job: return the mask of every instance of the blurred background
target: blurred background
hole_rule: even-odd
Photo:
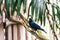
[[[0,0],[0,40],[45,40],[45,36],[48,40],[60,40],[60,7],[59,3],[60,5],[60,0]],[[30,17],[31,18],[32,18],[33,21],[40,26],[42,27],[40,28],[42,28],[48,33],[45,33],[41,31],[41,35],[39,32],[40,35],[34,36],[36,35],[33,35],[37,33],[32,33],[30,29],[33,29],[29,27],[29,22],[28,22]]]

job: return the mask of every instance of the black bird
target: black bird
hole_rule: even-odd
[[[33,28],[36,32],[37,28],[38,30],[42,30],[43,32],[48,33],[43,29],[39,26],[39,25],[34,22],[33,21],[30,17],[29,22],[29,24],[31,28]]]

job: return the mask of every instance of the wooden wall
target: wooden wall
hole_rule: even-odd
[[[0,40],[40,40],[36,38],[35,36],[33,36],[30,32],[27,31],[24,27],[24,26],[21,25],[9,25],[6,29],[6,31],[3,29],[3,25],[0,25]],[[47,32],[47,35],[46,34],[47,38],[49,38],[49,40],[54,40],[54,38],[51,31],[52,30],[47,27],[48,29],[47,28],[48,32]],[[6,33],[5,33],[6,32]]]
[[[6,28],[6,31],[3,29],[3,25],[0,25],[0,40],[35,40],[36,39],[35,36],[32,35],[30,32],[27,31],[22,25],[11,25]],[[6,33],[5,33],[6,32]]]

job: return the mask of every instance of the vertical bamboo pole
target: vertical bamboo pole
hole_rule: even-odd
[[[18,36],[20,36],[20,40],[26,40],[26,34],[25,36],[26,31],[25,33],[25,28],[21,25],[19,25],[19,31],[20,35]]]
[[[59,29],[59,40],[60,38],[60,27]]]
[[[26,31],[26,40],[32,40],[32,38],[30,37],[32,37],[30,32]]]
[[[17,28],[17,40],[20,40],[20,27],[18,23]]]
[[[26,30],[26,40],[32,40],[32,36],[31,33]],[[27,0],[26,7],[26,18],[28,18],[28,8],[31,1],[32,0]]]
[[[5,33],[4,31],[5,35],[5,40],[8,40],[8,29],[9,28],[5,27]]]
[[[47,38],[50,40],[55,40],[53,38],[53,34],[51,29],[47,18],[46,19],[47,23],[46,21],[46,27],[45,25],[47,33]],[[48,4],[48,8],[51,8],[50,4],[49,6]],[[52,11],[50,10],[49,10],[50,12]]]
[[[36,38],[33,34],[32,36],[32,40],[36,40]]]
[[[18,33],[17,30],[17,25],[13,25],[13,40],[17,40],[17,33]],[[18,34],[18,35],[19,35],[20,34]]]
[[[50,40],[54,40],[54,38],[51,28],[49,26],[49,32]]]
[[[4,40],[4,35],[3,26],[4,25],[0,24],[0,40]]]
[[[46,25],[47,37],[49,40],[55,40],[53,38],[53,34],[51,29],[47,21]]]
[[[9,26],[8,27],[8,40],[12,40],[12,29],[11,25]]]

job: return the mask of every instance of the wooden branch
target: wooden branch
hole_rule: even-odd
[[[0,16],[0,24],[2,24],[2,16]]]
[[[51,22],[49,19],[49,15],[48,17],[49,14],[52,18],[52,20],[56,22],[53,18],[54,17],[50,14],[49,13],[49,9],[47,12],[47,18],[49,22],[51,30],[52,28],[53,30]],[[56,37],[56,40],[58,40],[58,38],[54,30],[51,31],[54,33],[54,37]]]
[[[41,33],[40,35],[41,32],[37,30],[36,32],[38,33],[33,32],[32,30],[28,30],[28,31],[37,37],[41,40],[47,40],[46,36],[45,38]],[[29,29],[29,25],[27,24],[29,24],[27,19],[24,18],[22,14],[20,14],[20,16],[23,20],[24,25],[26,29]]]
[[[35,32],[31,29],[30,29],[29,25],[26,24],[28,24],[28,20],[23,17],[22,19],[24,19],[22,21],[20,20],[13,19],[12,17],[8,20],[12,23],[8,25],[8,26],[12,24],[18,24],[23,25],[26,29],[28,31],[32,34],[34,35],[41,40],[46,40],[48,39],[43,36],[45,35],[42,35],[41,31],[37,31]],[[21,16],[22,18],[22,15]],[[7,23],[7,20],[6,21]]]
[[[47,40],[49,39],[45,37],[47,36],[44,36],[40,30],[37,30],[35,33],[32,28],[29,28],[31,27],[27,24],[29,24],[27,19],[24,18],[22,14],[21,15],[22,19],[21,17],[22,21],[14,19],[11,17],[9,20],[16,23],[20,23],[19,24],[24,26],[27,31],[28,31],[36,37],[40,39],[41,40]]]
[[[22,25],[25,27],[27,31],[28,31],[36,37],[40,39],[41,40],[48,40],[44,35],[43,36],[40,30],[37,30],[35,33],[32,29],[28,29],[31,27],[28,27],[24,21],[21,23],[25,25]]]
[[[39,30],[38,29],[35,33],[32,29],[33,28],[30,28],[28,21],[21,13],[20,16],[22,20],[22,21],[15,19],[14,20],[11,16],[9,19],[7,14],[6,15],[6,16],[8,20],[17,24],[23,25],[27,31],[28,31],[32,34],[36,36],[35,37],[39,38],[41,40],[49,40],[45,37],[47,36],[42,35],[42,32]],[[4,10],[5,6],[4,4],[4,8],[3,8],[5,13],[7,13],[6,11],[5,8]],[[6,20],[6,22],[7,22],[7,21]],[[10,24],[9,23],[9,25],[10,25]]]

